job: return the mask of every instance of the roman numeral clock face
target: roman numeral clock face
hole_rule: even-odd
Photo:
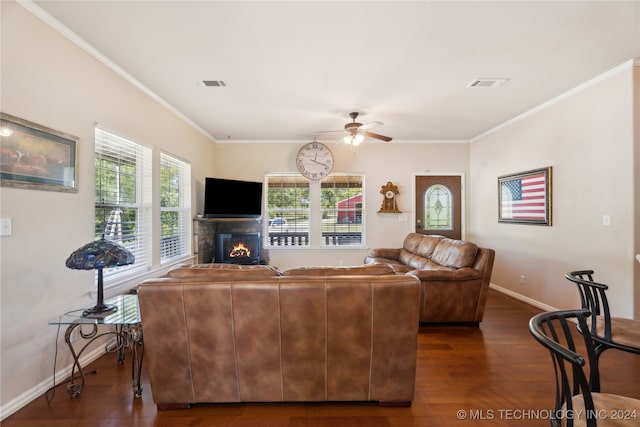
[[[303,146],[298,152],[296,158],[296,165],[300,173],[308,179],[317,180],[324,178],[331,172],[334,163],[332,153],[324,144],[314,141]]]

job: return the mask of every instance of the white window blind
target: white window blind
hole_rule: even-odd
[[[309,180],[298,174],[274,173],[266,175],[267,201],[267,211],[266,220],[267,234],[266,245],[271,247],[286,246],[309,246],[309,239],[310,229],[309,225],[310,209]]]
[[[191,254],[191,168],[190,163],[164,153],[160,153],[160,212],[161,218],[160,249],[161,263],[165,263]]]
[[[321,181],[322,245],[329,246],[364,245],[364,226],[363,222],[364,202],[364,175],[331,174]]]
[[[266,226],[267,234],[266,245],[272,249],[280,247],[308,247],[313,248],[364,245],[364,174],[331,174],[321,181],[309,180],[299,174],[289,173],[270,173],[265,176],[267,191],[267,207]]]
[[[148,269],[151,264],[152,215],[151,204],[152,193],[151,180],[151,149],[96,127],[95,132],[95,226],[96,238],[104,235],[106,239],[115,241],[125,246],[134,254],[135,263],[128,266],[105,269],[104,274],[105,279],[122,273],[140,269]]]

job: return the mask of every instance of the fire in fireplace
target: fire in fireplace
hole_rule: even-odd
[[[213,262],[220,263],[247,264],[258,264],[260,257],[260,233],[217,233],[216,238],[215,258]]]

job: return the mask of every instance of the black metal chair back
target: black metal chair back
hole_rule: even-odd
[[[588,331],[595,344],[596,364],[604,350],[611,348],[633,353],[640,354],[640,321],[611,316],[609,305],[606,293],[608,286],[593,280],[594,270],[581,270],[568,273],[565,276],[568,280],[576,284],[579,292],[582,308],[591,312],[591,318],[587,319],[588,330],[579,327],[579,331]],[[600,391],[598,368],[592,372],[591,387],[592,391]]]
[[[566,310],[540,313],[529,320],[529,329],[533,337],[550,351],[555,373],[556,396],[551,418],[551,423],[553,427],[564,425],[570,427],[574,426],[574,415],[584,410],[582,422],[586,419],[586,427],[597,427],[597,420],[586,418],[586,414],[597,414],[594,407],[594,402],[589,383],[586,379],[592,375],[588,371],[597,368],[596,356],[593,343],[588,334],[576,334],[582,339],[576,340],[571,331],[575,329],[575,320],[582,330],[587,330],[586,318],[591,315],[588,310]],[[573,398],[577,395],[582,395],[582,403],[578,408]],[[580,353],[586,354],[586,360]]]
[[[590,322],[589,330],[594,339],[598,341],[611,342],[611,316],[608,301],[606,295],[607,285],[595,282],[593,279],[594,270],[581,270],[570,272],[565,275],[566,278],[577,285],[581,301],[582,308],[590,311],[595,317],[602,316],[604,320],[604,333],[600,335],[597,331],[597,321]]]

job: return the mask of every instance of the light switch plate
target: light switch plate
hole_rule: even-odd
[[[11,218],[0,218],[0,236],[11,236],[12,234],[12,222]]]

